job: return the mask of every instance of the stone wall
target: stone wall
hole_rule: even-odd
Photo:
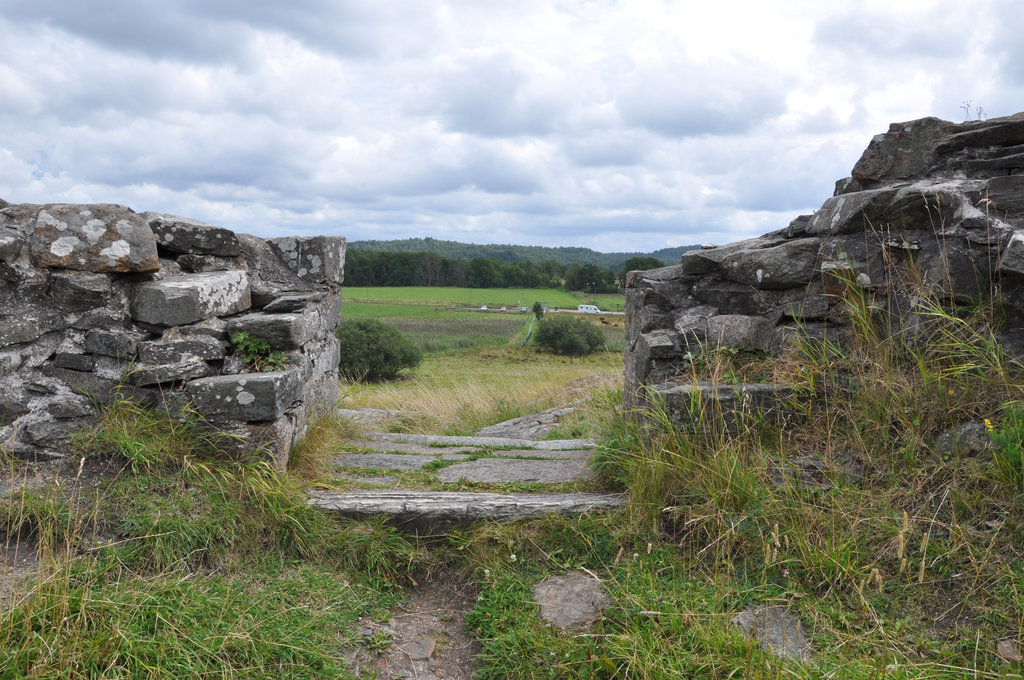
[[[65,455],[70,434],[98,417],[97,405],[127,397],[177,415],[189,409],[217,428],[240,435],[237,447],[247,453],[263,447],[280,468],[286,464],[288,451],[314,416],[334,410],[337,398],[338,343],[333,333],[339,321],[345,248],[344,237],[292,237],[265,239],[162,213],[138,213],[119,205],[12,205],[0,200],[0,448],[24,458],[50,458]],[[250,373],[232,352],[229,338],[238,331],[266,341],[286,355],[287,367],[276,372]]]
[[[993,289],[1001,293],[1007,312],[1007,329],[1002,338],[1009,349],[1019,353],[1024,341],[1024,115],[958,124],[931,118],[896,124],[873,139],[848,178],[837,181],[835,193],[813,214],[796,217],[786,228],[757,238],[685,253],[678,265],[628,274],[626,285],[625,399],[628,407],[639,405],[644,389],[671,382],[687,366],[686,355],[717,346],[777,352],[797,333],[812,337],[831,336],[842,342],[846,320],[840,294],[849,285],[858,288],[896,333],[915,335],[927,321],[921,305],[928,298],[968,300],[980,298]]]

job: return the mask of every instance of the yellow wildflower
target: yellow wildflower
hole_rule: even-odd
[[[989,419],[985,418],[984,422],[986,429],[990,432],[994,431],[994,427],[992,423]]]

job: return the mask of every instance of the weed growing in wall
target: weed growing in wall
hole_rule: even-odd
[[[282,370],[286,365],[286,355],[281,351],[274,351],[266,340],[254,337],[246,332],[237,332],[231,336],[232,350],[234,355],[239,357],[246,365],[247,370],[251,372],[262,372]]]

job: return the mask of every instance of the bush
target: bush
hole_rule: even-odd
[[[563,315],[541,319],[536,335],[536,343],[543,348],[556,354],[571,356],[586,356],[604,345],[603,334],[593,324],[578,318]]]
[[[422,353],[416,346],[396,329],[374,319],[344,320],[336,330],[336,335],[340,341],[340,356],[339,373],[348,380],[373,381],[388,380],[396,377],[401,369],[417,367],[422,359]]]

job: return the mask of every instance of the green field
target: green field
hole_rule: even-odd
[[[427,354],[441,354],[510,345],[522,341],[533,319],[532,312],[523,313],[518,311],[500,312],[500,303],[486,303],[488,311],[457,305],[458,293],[477,295],[488,292],[496,294],[516,294],[515,289],[480,290],[476,289],[409,287],[350,288],[343,290],[342,319],[374,318],[396,327]],[[613,316],[603,323],[597,315],[580,315],[595,324],[601,324],[608,350],[620,352],[625,344],[621,316]],[[525,291],[542,295],[552,309],[556,302],[564,308],[574,309],[581,301],[569,293],[553,289]],[[615,310],[611,300],[622,300],[622,296],[594,296],[609,299],[608,304],[591,298],[586,302]],[[429,297],[440,297],[449,292],[450,301],[423,299]],[[532,297],[528,304],[521,305],[532,308]]]
[[[342,287],[343,300],[380,303],[397,302],[426,305],[476,307],[486,306],[490,309],[531,307],[535,301],[545,302],[549,308],[573,308],[582,303],[596,304],[604,310],[617,311],[621,308],[623,295],[590,295],[583,299],[572,293],[557,289],[527,289],[505,288],[483,289],[448,287]]]

